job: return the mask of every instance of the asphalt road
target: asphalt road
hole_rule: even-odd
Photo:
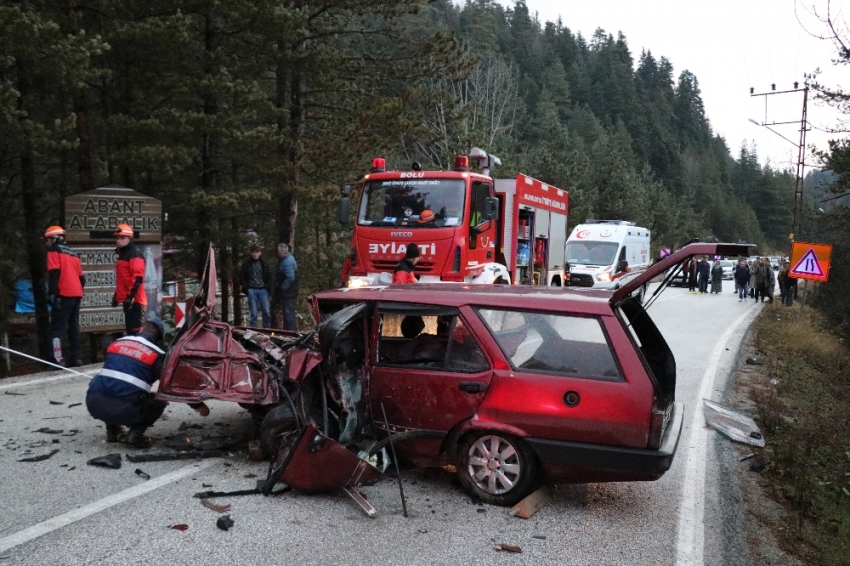
[[[219,514],[203,506],[192,494],[209,489],[224,491],[253,488],[257,478],[265,477],[267,464],[247,461],[243,451],[207,461],[175,461],[133,464],[125,460],[120,470],[91,467],[85,461],[104,454],[129,452],[125,446],[105,443],[105,429],[88,415],[83,403],[88,379],[79,376],[44,382],[43,378],[63,375],[51,373],[0,381],[0,564],[318,564],[550,564],[592,566],[639,564],[656,565],[729,565],[750,564],[733,472],[738,460],[726,441],[702,424],[701,412],[694,418],[699,396],[721,400],[744,333],[761,305],[739,303],[727,280],[723,295],[701,295],[674,288],[666,290],[649,310],[676,354],[678,373],[677,398],[686,404],[685,425],[672,469],[658,482],[550,486],[554,501],[528,520],[511,517],[501,508],[478,504],[465,495],[453,474],[445,470],[406,470],[402,472],[410,516],[404,519],[395,478],[386,478],[361,490],[379,513],[371,520],[343,493],[313,496],[288,493],[272,497],[253,495],[214,500],[232,505],[228,513],[236,523],[227,533],[215,527]],[[212,414],[204,420],[185,406],[172,404],[151,432],[161,451],[165,439],[182,432],[195,444],[209,448],[244,444],[254,431],[250,417],[236,405],[211,403]],[[494,551],[497,542],[520,546],[521,554]],[[59,451],[41,462],[20,462],[24,458],[46,454]],[[138,467],[152,477],[149,481],[134,473]],[[185,532],[167,528],[176,524],[189,525]]]

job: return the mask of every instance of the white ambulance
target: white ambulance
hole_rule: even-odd
[[[583,224],[577,225],[572,231],[566,243],[566,259],[570,266],[570,286],[606,289],[619,289],[624,277],[645,269],[650,265],[650,233],[648,229],[635,226],[635,223],[619,220],[595,220],[589,219]],[[642,301],[646,288],[639,290]]]

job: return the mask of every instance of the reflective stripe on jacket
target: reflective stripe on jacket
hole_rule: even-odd
[[[90,382],[89,391],[106,396],[120,398],[136,398],[140,393],[150,391],[152,385],[160,378],[165,353],[152,342],[147,334],[127,336],[114,341],[107,349],[103,368]]]

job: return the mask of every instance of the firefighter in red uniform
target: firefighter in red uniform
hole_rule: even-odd
[[[112,307],[117,307],[121,302],[125,317],[125,328],[128,335],[139,333],[145,320],[145,315],[147,300],[144,284],[145,266],[145,261],[141,251],[132,240],[134,234],[131,226],[121,223],[115,228],[114,233],[116,238],[118,258],[116,265],[116,288],[112,303]]]
[[[79,314],[85,280],[78,255],[67,246],[64,240],[65,230],[60,226],[51,226],[46,229],[44,236],[49,247],[47,253],[48,287],[48,300],[52,309],[51,313],[50,334],[55,362],[60,365],[65,365],[63,356],[62,337],[67,332],[68,341],[66,347],[69,367],[77,367],[82,365]]]

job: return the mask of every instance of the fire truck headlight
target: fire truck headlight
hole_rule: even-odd
[[[600,273],[596,275],[597,280],[603,282],[611,281],[611,276],[609,273],[605,272],[606,273]]]

